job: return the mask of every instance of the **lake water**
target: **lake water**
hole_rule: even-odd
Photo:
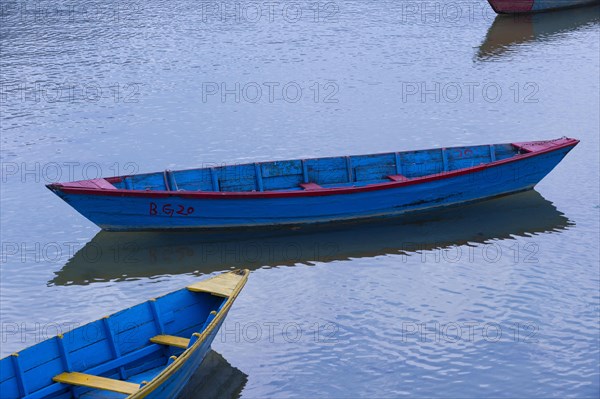
[[[208,375],[218,375],[223,384],[203,388],[216,396],[267,397],[597,397],[600,392],[599,355],[600,280],[599,261],[600,12],[598,6],[525,17],[496,17],[486,2],[431,1],[233,2],[148,1],[139,3],[42,1],[2,2],[1,38],[1,291],[2,357],[74,326],[182,287],[198,277],[237,266],[254,270],[213,345]],[[532,192],[404,220],[336,228],[220,235],[104,233],[43,187],[49,182],[215,164],[557,138],[566,135],[582,141]]]

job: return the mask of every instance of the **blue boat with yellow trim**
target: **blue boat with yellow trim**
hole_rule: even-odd
[[[102,229],[128,231],[145,230],[204,229],[309,224],[397,216],[406,213],[472,202],[531,189],[556,166],[579,141],[565,137],[553,140],[444,148],[376,154],[265,162],[143,174],[47,185],[49,189]]]
[[[25,398],[175,398],[199,366],[210,349],[211,344],[233,303],[245,284],[249,274],[249,270],[238,270],[221,274],[166,295],[140,304],[47,340],[0,360],[0,397],[8,399]]]

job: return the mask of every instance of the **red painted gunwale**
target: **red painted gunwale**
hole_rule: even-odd
[[[378,183],[359,187],[337,187],[295,191],[279,191],[225,192],[157,191],[110,189],[101,189],[69,186],[69,184],[54,183],[46,186],[52,190],[72,194],[94,195],[128,197],[163,198],[174,197],[196,199],[200,198],[215,199],[241,199],[321,196],[357,193],[395,188],[445,179],[476,172],[512,162],[516,162],[568,147],[577,145],[580,140],[564,137],[559,139],[543,141],[536,141],[511,144],[529,152],[522,154],[518,154],[513,157],[471,167],[414,178],[406,181],[394,181]],[[106,179],[108,181],[118,181],[119,177]]]

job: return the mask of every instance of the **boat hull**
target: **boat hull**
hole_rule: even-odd
[[[134,193],[107,191],[98,194],[84,190],[62,190],[60,186],[52,188],[57,194],[86,217],[103,229],[116,231],[235,228],[271,225],[287,225],[323,223],[347,220],[390,217],[412,212],[477,201],[531,189],[555,167],[576,144],[574,143],[531,156],[522,156],[517,159],[468,169],[453,173],[444,173],[398,184],[382,184],[357,190],[328,190],[297,193],[282,192],[263,195],[199,195],[195,193],[175,192],[141,192]]]
[[[487,0],[495,12],[499,14],[512,14],[538,12],[551,10],[589,5],[598,3],[598,0]]]

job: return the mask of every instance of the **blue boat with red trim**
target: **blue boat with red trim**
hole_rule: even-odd
[[[140,304],[46,340],[0,360],[0,397],[4,399],[129,398],[176,398],[203,361],[230,308],[247,281],[250,272],[246,269],[227,272],[190,285],[185,288]]]
[[[363,155],[276,161],[131,175],[48,185],[50,189],[83,215],[103,229],[121,231],[234,228],[280,225],[295,225],[398,216],[407,213],[472,202],[531,189],[554,168],[579,141],[564,137],[555,140],[457,147]]]
[[[577,7],[595,4],[598,4],[599,0],[487,0],[495,12],[499,14],[514,14],[538,12],[567,8]]]

